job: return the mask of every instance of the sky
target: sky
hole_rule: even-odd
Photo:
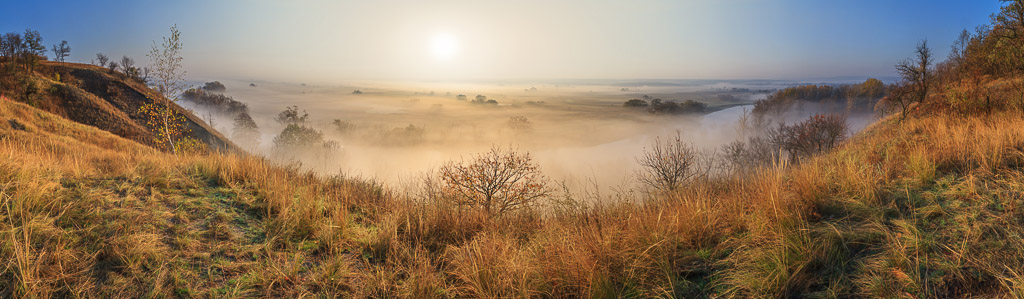
[[[117,58],[127,54],[140,64],[148,63],[146,55],[154,42],[168,35],[173,24],[182,32],[184,66],[192,79],[231,79],[331,83],[349,80],[472,80],[565,79],[797,79],[849,76],[893,76],[892,65],[911,55],[917,42],[926,38],[938,57],[945,57],[958,32],[988,23],[1001,4],[996,0],[711,0],[449,1],[234,0],[126,1],[50,1],[4,0],[0,7],[0,32],[23,32],[27,27],[39,31],[48,45],[67,39],[72,48],[69,61],[90,62],[98,51]]]

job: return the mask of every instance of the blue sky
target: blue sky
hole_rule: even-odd
[[[962,29],[989,23],[989,16],[999,10],[998,0],[927,1],[835,0],[550,1],[185,1],[5,1],[0,10],[0,32],[22,32],[26,27],[38,30],[48,45],[67,39],[72,47],[71,61],[89,62],[98,51],[117,57],[127,54],[142,64],[153,41],[167,35],[169,26],[177,24],[183,35],[185,65],[193,78],[237,78],[317,82],[334,82],[350,79],[546,79],[569,78],[792,79],[844,76],[890,76],[895,62],[912,54],[915,43],[926,38],[938,56],[944,58],[952,41]]]

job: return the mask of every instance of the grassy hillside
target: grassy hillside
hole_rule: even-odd
[[[22,102],[80,123],[91,125],[125,138],[149,145],[155,145],[153,134],[146,124],[143,114],[138,111],[141,106],[155,100],[162,100],[164,97],[153,91],[149,87],[118,72],[112,72],[102,67],[85,64],[42,61],[30,74],[26,72],[0,72],[0,94],[10,99]],[[172,103],[173,109],[185,116],[185,127],[190,131],[189,136],[202,141],[214,150],[240,152],[238,148],[229,140],[190,112],[177,105]]]
[[[1002,7],[991,28],[962,35],[949,60],[931,69],[930,51],[923,41],[917,50],[918,65],[908,60],[897,65],[902,81],[885,87],[885,96],[875,107],[892,113],[833,148],[778,162],[755,164],[739,172],[702,177],[658,193],[550,193],[540,205],[494,215],[416,186],[387,186],[354,178],[322,176],[234,152],[229,142],[188,113],[194,136],[226,151],[174,155],[146,146],[152,139],[133,114],[145,100],[146,88],[91,66],[44,64],[28,76],[11,75],[0,79],[9,100],[0,98],[0,297],[373,297],[377,298],[522,297],[683,297],[777,297],[1024,298],[1024,59],[1024,18],[1024,2],[1015,1]],[[463,180],[480,180],[473,171]],[[521,188],[539,187],[529,180]]]
[[[1024,212],[1021,208],[1024,186],[1024,118],[1015,110],[970,116],[920,113],[900,123],[890,118],[873,125],[836,150],[797,165],[780,164],[757,170],[748,177],[722,178],[658,196],[627,198],[598,205],[585,204],[578,198],[561,198],[542,208],[492,218],[436,199],[391,190],[373,183],[337,177],[321,177],[268,163],[258,158],[219,154],[174,156],[24,104],[4,100],[0,102],[0,257],[0,293],[4,296],[121,296],[268,296],[336,295],[383,297],[492,297],[751,296],[1024,297]]]

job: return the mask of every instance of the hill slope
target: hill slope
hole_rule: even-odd
[[[1019,112],[998,112],[988,116],[916,115],[901,123],[891,118],[871,126],[839,149],[796,166],[783,165],[758,170],[751,176],[695,185],[675,193],[592,205],[567,198],[543,211],[537,209],[493,219],[449,204],[443,199],[392,193],[377,185],[344,178],[327,178],[276,166],[257,158],[217,154],[190,156],[171,155],[17,102],[0,101],[0,258],[0,294],[4,296],[81,296],[120,297],[165,296],[263,296],[484,297],[728,296],[749,297],[811,296],[1002,297],[1024,295],[1024,174],[1024,118]]]
[[[381,197],[380,189],[359,183],[317,178],[311,174],[270,166],[267,161],[247,156],[222,155],[186,156],[168,154],[89,126],[83,125],[20,103],[0,99],[0,195],[0,297],[50,296],[67,297],[133,297],[157,295],[225,295],[282,294],[282,285],[299,286],[316,283],[319,291],[329,291],[326,284],[348,284],[355,259],[342,254],[330,259],[322,257],[341,247],[341,235],[346,234],[348,202]]]
[[[155,145],[152,132],[147,128],[143,117],[139,110],[141,106],[152,101],[147,95],[159,96],[143,84],[127,78],[123,75],[97,66],[74,63],[62,63],[43,61],[29,77],[23,74],[11,75],[0,84],[0,94],[4,94],[10,99],[24,102],[44,110],[84,124],[90,125],[140,143],[148,145]],[[172,108],[186,117],[186,127],[191,131],[188,135],[204,142],[212,149],[218,151],[241,152],[232,142],[190,112],[173,103]],[[30,95],[26,95],[26,90],[30,90]]]

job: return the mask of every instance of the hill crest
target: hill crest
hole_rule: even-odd
[[[24,103],[83,124],[89,125],[139,143],[153,147],[156,146],[154,134],[147,128],[144,117],[138,109],[150,101],[165,99],[147,86],[117,72],[111,72],[102,67],[85,64],[42,61],[30,76],[16,75],[0,79],[0,94],[5,95],[8,99]],[[185,117],[185,126],[188,130],[187,136],[198,139],[207,145],[209,149],[221,152],[243,152],[226,137],[204,122],[190,111],[172,102],[172,108]]]

